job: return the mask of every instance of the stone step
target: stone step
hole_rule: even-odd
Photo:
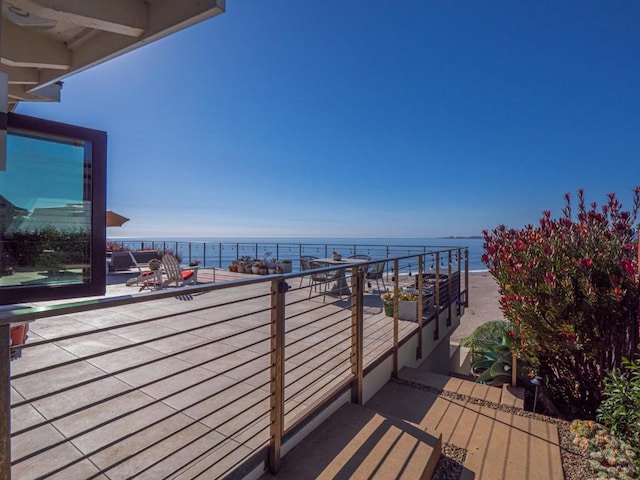
[[[564,478],[560,455],[558,434],[556,425],[485,406],[482,401],[452,397],[445,394],[440,395],[398,383],[388,382],[365,406],[383,414],[401,418],[432,435],[441,434],[443,442],[454,445],[467,451],[461,478],[486,479],[496,479],[525,478],[529,480],[560,480]],[[460,393],[461,389],[454,387],[459,379],[452,378],[441,386],[442,390]],[[439,376],[430,378],[444,380]]]
[[[481,384],[468,380],[438,374],[425,369],[417,368],[403,367],[398,374],[399,378],[405,380],[436,388],[442,390],[467,396],[481,400],[496,403],[501,403],[501,389],[497,387],[493,387]]]
[[[524,397],[525,391],[523,387],[514,387],[505,383],[502,388],[501,404],[506,406],[515,407],[519,408],[524,409]]]
[[[276,474],[267,473],[261,478],[294,479],[374,478],[385,479],[430,479],[439,459],[442,445],[442,439],[398,418],[376,412],[365,407],[353,404],[346,404],[311,433],[282,458],[280,471]]]

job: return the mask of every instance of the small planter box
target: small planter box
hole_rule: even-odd
[[[417,322],[418,318],[418,301],[400,300],[398,302],[398,319],[410,321]]]

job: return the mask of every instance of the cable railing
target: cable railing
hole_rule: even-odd
[[[272,472],[278,470],[283,442],[293,441],[300,429],[346,394],[355,403],[364,403],[364,378],[386,359],[393,358],[393,375],[401,366],[400,350],[417,338],[428,337],[431,347],[420,341],[414,355],[424,357],[452,325],[452,318],[459,319],[459,307],[468,301],[467,283],[460,280],[463,267],[439,271],[440,251],[386,259],[394,280],[388,287],[398,294],[403,287],[419,290],[419,318],[414,322],[399,318],[397,296],[393,317],[386,316],[380,298],[381,290],[366,284],[365,269],[374,261],[315,269],[316,273],[342,271],[348,289],[338,295],[308,281],[308,272],[266,276],[219,284],[207,284],[125,296],[0,312],[0,335],[9,340],[12,325],[31,324],[29,342],[8,347],[9,341],[0,342],[0,353],[6,361],[0,363],[0,478],[84,478],[145,476],[155,478],[221,478],[232,474],[239,476],[267,462]],[[430,291],[435,298],[432,308],[423,308]],[[20,349],[23,357],[9,363],[10,354]],[[462,258],[459,248],[444,253]],[[434,283],[434,290],[422,287],[429,282]],[[434,271],[424,267],[434,261]]]
[[[154,240],[125,240],[108,242],[111,248],[124,248],[130,250],[153,250],[172,253],[181,259],[185,263],[200,261],[200,268],[225,268],[245,257],[256,260],[269,259],[281,262],[291,262],[293,272],[299,272],[299,258],[306,255],[324,258],[329,257],[335,252],[345,257],[356,255],[368,255],[373,259],[383,259],[397,257],[405,257],[405,263],[399,266],[405,272],[417,272],[416,254],[432,252],[438,249],[447,250],[442,247],[435,248],[422,245],[386,245],[364,244],[326,243],[287,243],[237,242],[205,242]],[[467,247],[460,247],[453,250],[454,254],[452,261],[461,263],[464,259],[455,257],[456,250],[463,250]],[[430,269],[435,269],[435,259],[430,262]]]

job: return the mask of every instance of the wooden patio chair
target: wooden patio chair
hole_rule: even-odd
[[[190,284],[197,285],[197,278],[198,266],[181,267],[177,258],[169,254],[165,254],[162,258],[162,263],[164,274],[167,278],[163,280],[162,287],[171,286],[174,282],[176,287],[185,286]]]

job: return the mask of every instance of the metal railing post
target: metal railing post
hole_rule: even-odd
[[[270,414],[269,471],[275,473],[280,469],[282,439],[284,430],[284,383],[285,315],[285,303],[288,286],[284,280],[274,279],[271,283],[271,337],[270,404],[271,408]]]
[[[10,480],[11,476],[11,428],[10,387],[10,324],[4,324],[0,326],[0,478]]]
[[[440,252],[435,252],[435,273],[434,296],[435,294],[434,303],[435,310],[434,341],[439,340],[439,328],[440,306],[441,299],[440,296]]]
[[[424,259],[422,255],[418,257],[418,278],[416,284],[418,291],[418,338],[417,359],[422,359],[422,336],[423,320],[424,310],[423,306],[424,302],[423,283],[423,263]]]
[[[351,334],[352,338],[351,347],[352,351],[351,353],[352,373],[354,377],[354,381],[352,382],[351,397],[352,403],[363,405],[363,385],[364,381],[363,364],[363,354],[364,342],[363,327],[364,305],[364,273],[359,267],[353,267],[351,279],[351,289],[353,293],[352,302],[352,323]]]
[[[399,340],[398,310],[399,308],[399,290],[398,259],[394,259],[394,292],[393,303],[394,307],[393,324],[393,369],[392,376],[397,379],[398,376],[398,362]]]

